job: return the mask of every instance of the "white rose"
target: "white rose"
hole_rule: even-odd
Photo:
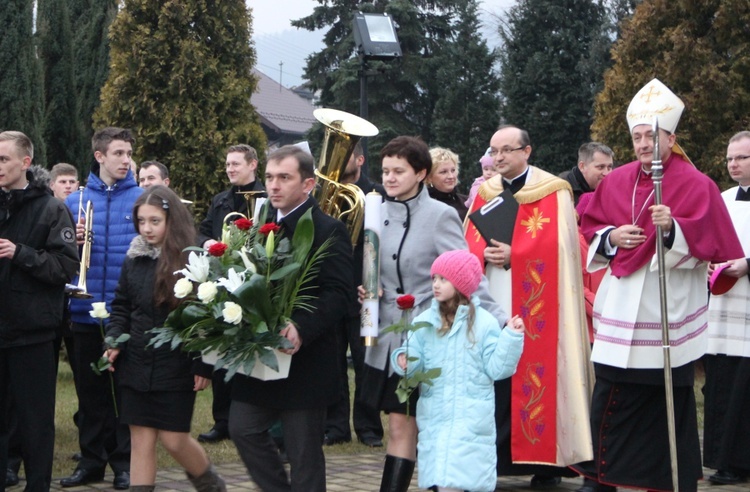
[[[91,317],[99,319],[104,319],[109,318],[110,314],[106,309],[106,302],[96,302],[92,303],[92,309],[89,313]]]
[[[180,299],[184,298],[190,294],[193,290],[193,284],[188,278],[182,277],[175,283],[174,290],[174,294],[176,298]]]
[[[198,288],[197,295],[200,300],[205,304],[207,304],[213,301],[218,291],[216,282],[209,281],[200,284]]]
[[[234,302],[229,301],[224,304],[224,307],[222,313],[225,322],[232,324],[238,325],[242,320],[242,307]]]

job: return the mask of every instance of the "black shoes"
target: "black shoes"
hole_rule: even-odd
[[[561,477],[557,476],[553,476],[543,475],[538,474],[533,476],[530,483],[531,488],[540,489],[555,487],[561,483]]]
[[[347,443],[351,442],[351,438],[339,438],[331,437],[327,434],[325,434],[324,439],[324,445],[327,446],[335,445],[340,444]]]
[[[375,448],[379,447],[383,447],[382,439],[376,436],[363,436],[359,437],[359,441],[363,444],[369,447]]]
[[[60,482],[61,486],[65,488],[70,487],[74,487],[94,482],[102,481],[104,476],[104,470],[90,470],[79,468],[77,468],[71,476],[61,479]]]
[[[599,483],[593,480],[585,478],[583,484],[583,486],[577,489],[576,488],[576,492],[616,492],[617,488],[613,486],[605,485]]]
[[[731,471],[725,470],[718,470],[716,474],[711,475],[708,479],[712,483],[720,485],[731,485],[739,483],[746,481],[747,477],[738,474]]]
[[[130,486],[130,477],[129,472],[115,472],[113,483],[113,488],[116,490],[127,490]]]
[[[214,427],[209,431],[199,435],[197,440],[202,443],[216,443],[229,438],[229,434],[227,430],[220,430]]]
[[[19,483],[19,478],[17,473],[13,470],[9,468],[6,471],[6,473],[5,486],[8,487],[16,485]]]

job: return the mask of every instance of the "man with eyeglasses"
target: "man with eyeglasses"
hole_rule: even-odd
[[[469,219],[466,223],[466,238],[471,251],[485,264],[491,296],[506,312],[523,316],[527,329],[524,351],[515,376],[495,383],[498,466],[498,475],[534,475],[530,485],[536,489],[558,485],[561,476],[576,476],[567,466],[592,458],[591,435],[588,420],[589,381],[593,381],[588,360],[589,347],[582,284],[578,234],[571,187],[567,182],[527,162],[532,150],[527,132],[515,126],[501,126],[491,138],[489,152],[499,173],[481,185],[470,211],[474,213],[507,189],[519,205],[510,245],[491,238],[488,245]]]
[[[654,78],[639,90],[628,107],[627,119],[637,160],[614,169],[598,187],[581,221],[581,230],[589,244],[588,271],[607,269],[594,301],[594,327],[596,331],[592,354],[596,378],[592,399],[591,428],[593,432],[594,460],[577,467],[586,477],[581,492],[612,492],[618,487],[666,490],[696,491],[702,471],[694,390],[694,362],[705,354],[707,343],[707,298],[706,275],[709,264],[739,257],[743,253],[716,184],[692,165],[676,141],[675,132],[685,104],[663,83]],[[669,324],[678,484],[673,484],[665,392],[664,355],[661,328],[660,274],[665,279],[667,298],[665,309]],[[663,163],[662,202],[656,206],[651,164],[658,158]],[[663,271],[657,260],[657,240],[664,245]],[[658,116],[659,134],[654,136],[654,121]],[[659,156],[655,155],[654,137],[659,141]]]
[[[718,268],[724,268],[723,273],[739,279],[729,291],[720,296],[712,295],[709,301],[708,324],[708,349],[704,361],[706,380],[704,388],[704,466],[718,470],[708,480],[715,484],[734,484],[745,481],[750,474],[750,457],[746,448],[750,435],[750,425],[745,417],[750,411],[750,318],[748,314],[748,300],[750,296],[750,278],[748,274],[750,259],[750,131],[742,131],[733,136],[729,141],[727,152],[727,167],[730,177],[739,184],[723,192],[722,195],[743,248],[744,256],[731,260],[722,265],[715,264],[709,265],[709,275]]]

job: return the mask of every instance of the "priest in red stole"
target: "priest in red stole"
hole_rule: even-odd
[[[675,131],[684,107],[683,102],[656,78],[635,94],[626,114],[637,160],[617,168],[602,181],[581,220],[581,229],[590,246],[587,262],[589,271],[608,268],[596,296],[594,310],[595,339],[592,354],[596,378],[592,401],[591,426],[593,432],[594,460],[577,468],[587,477],[581,492],[613,492],[616,487],[673,490],[666,411],[658,262],[656,256],[656,240],[662,240],[665,248],[664,273],[666,284],[676,435],[679,488],[682,492],[696,491],[702,471],[696,412],[693,363],[707,350],[707,265],[744,256],[718,187],[690,163],[676,142]],[[651,176],[655,148],[653,122],[659,117],[659,148],[664,170],[661,205],[654,205],[654,188]],[[656,238],[656,226],[662,227],[662,238]]]
[[[531,486],[551,486],[560,482],[560,476],[574,476],[565,466],[592,459],[591,432],[589,426],[589,400],[594,378],[589,365],[589,347],[582,281],[578,231],[571,187],[567,182],[528,163],[531,147],[527,131],[508,125],[499,129],[490,140],[491,151],[499,174],[482,184],[469,212],[477,211],[508,188],[519,205],[513,228],[511,245],[492,239],[488,245],[470,218],[466,219],[466,238],[471,251],[485,264],[491,295],[507,312],[522,315],[527,327],[524,352],[515,375],[496,384],[496,415],[498,435],[498,474],[503,475],[533,475]]]

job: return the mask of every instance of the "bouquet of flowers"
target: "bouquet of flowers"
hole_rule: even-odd
[[[168,343],[174,349],[181,345],[183,351],[218,354],[217,369],[226,368],[228,380],[238,371],[250,375],[257,361],[278,372],[279,366],[275,350],[293,347],[280,333],[290,321],[290,316],[295,309],[312,309],[309,303],[311,296],[305,294],[306,284],[317,272],[321,260],[327,255],[328,241],[315,251],[311,251],[314,235],[314,229],[310,209],[298,221],[293,238],[278,238],[279,226],[273,223],[259,225],[244,217],[224,225],[222,240],[206,249],[191,247],[186,268],[175,273],[183,276],[175,284],[174,290],[176,298],[185,299],[168,317],[164,327],[154,329],[151,344],[157,347]]]

